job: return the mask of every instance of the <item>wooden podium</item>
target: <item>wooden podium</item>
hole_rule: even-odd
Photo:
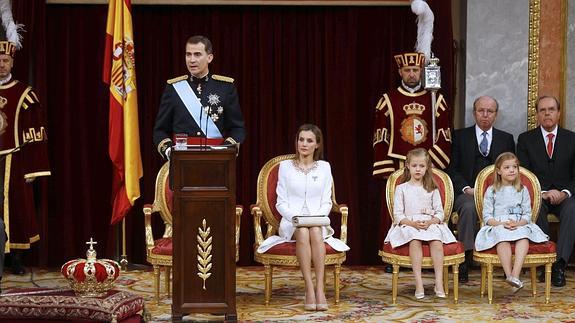
[[[237,321],[235,294],[236,277],[235,262],[235,224],[236,148],[214,149],[209,147],[189,148],[184,151],[172,151],[170,170],[173,192],[173,277],[172,316],[173,321],[181,321],[184,314],[197,313],[226,314],[226,321]]]

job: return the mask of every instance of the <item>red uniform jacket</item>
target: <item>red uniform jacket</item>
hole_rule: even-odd
[[[47,147],[46,120],[45,113],[31,87],[13,79],[0,87],[0,157],[0,170],[3,187],[2,218],[5,222],[8,239],[5,250],[7,253],[11,248],[22,249],[30,249],[30,244],[40,239],[36,219],[36,210],[33,187],[25,181],[39,177],[51,175],[48,159]]]
[[[411,93],[399,87],[382,96],[375,109],[375,116],[373,140],[374,155],[373,176],[382,178],[386,178],[396,170],[400,168],[406,158],[408,151],[415,148],[423,148],[427,149],[435,166],[441,169],[445,169],[449,165],[451,149],[451,115],[445,100],[441,94],[437,94],[436,103],[436,139],[433,143],[432,125],[431,93],[424,90],[415,93]]]

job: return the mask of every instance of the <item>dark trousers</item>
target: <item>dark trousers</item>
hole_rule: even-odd
[[[560,205],[553,205],[544,200],[542,201],[541,208],[538,215],[537,224],[548,235],[550,235],[550,227],[547,218],[547,214],[550,213],[557,215],[560,221],[560,225],[557,243],[557,260],[563,259],[566,265],[571,257],[575,241],[575,199],[573,197],[565,199]]]
[[[478,230],[478,217],[475,206],[474,197],[466,194],[461,194],[456,197],[453,210],[458,213],[459,218],[457,224],[458,240],[462,242],[466,251],[474,249],[474,245],[476,233]]]

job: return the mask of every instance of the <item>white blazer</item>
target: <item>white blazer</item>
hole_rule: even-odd
[[[292,159],[280,162],[278,176],[278,181],[276,189],[277,199],[276,208],[282,217],[279,227],[277,236],[271,236],[264,241],[259,247],[257,251],[263,253],[272,247],[285,242],[293,242],[292,237],[295,231],[292,221],[292,218],[297,215],[301,215],[305,204],[310,215],[329,215],[332,207],[331,195],[332,193],[332,181],[331,168],[329,163],[325,161],[317,161],[317,166],[306,174],[302,171],[295,167]],[[330,226],[322,227],[323,236],[325,241],[336,250],[341,251],[345,251],[350,250],[348,246],[340,240],[332,237],[334,231]]]

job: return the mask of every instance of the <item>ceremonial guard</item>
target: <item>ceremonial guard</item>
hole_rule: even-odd
[[[451,120],[450,113],[443,95],[439,94],[436,100],[435,113],[436,134],[434,143],[432,130],[433,118],[431,104],[432,100],[431,93],[423,88],[420,81],[425,59],[423,53],[406,53],[394,56],[396,61],[402,81],[402,85],[384,94],[376,105],[373,140],[374,155],[373,176],[381,178],[386,178],[396,170],[402,167],[408,151],[418,147],[427,149],[434,165],[442,170],[448,166],[450,160],[451,134]]]
[[[42,107],[36,94],[30,86],[13,78],[11,73],[14,62],[14,55],[16,50],[21,48],[20,38],[17,32],[17,27],[12,20],[11,11],[8,16],[4,10],[10,11],[9,1],[7,6],[1,3],[2,19],[9,21],[3,21],[0,33],[0,180],[2,184],[0,190],[2,198],[2,218],[7,236],[6,245],[4,237],[0,237],[3,251],[0,266],[0,277],[2,272],[4,250],[6,253],[30,248],[32,244],[40,239],[36,218],[36,204],[32,182],[37,178],[51,175],[48,159],[47,140],[47,131],[45,111]],[[12,271],[16,274],[24,274],[24,269],[21,265],[19,252],[15,252],[12,258]],[[4,229],[0,229],[0,235],[4,235]]]
[[[394,55],[402,81],[400,86],[384,94],[377,104],[375,110],[373,140],[374,157],[373,170],[373,177],[385,180],[397,169],[403,168],[407,153],[414,148],[423,148],[427,150],[433,164],[440,169],[444,169],[449,165],[450,159],[451,137],[451,118],[449,109],[443,95],[439,94],[435,97],[436,107],[432,110],[432,93],[423,88],[421,81],[421,76],[425,60],[424,54],[415,52]],[[380,238],[385,237],[392,223],[391,218],[388,213],[384,190],[381,197],[380,220]],[[391,272],[391,266],[386,266],[386,272]]]
[[[210,73],[208,67],[213,58],[212,45],[208,38],[201,36],[193,36],[188,39],[186,46],[186,64],[191,75],[186,75],[168,80],[161,101],[154,129],[153,139],[158,151],[164,158],[168,159],[173,143],[172,136],[182,133],[188,135],[188,144],[200,144],[205,143],[209,145],[228,144],[239,144],[244,140],[245,136],[244,122],[240,107],[237,91],[231,78]]]

